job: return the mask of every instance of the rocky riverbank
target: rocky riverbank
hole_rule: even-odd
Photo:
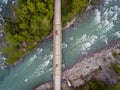
[[[85,57],[81,60],[80,60],[72,67],[64,71],[62,77],[62,89],[65,90],[70,90],[70,88],[73,87],[77,87],[81,85],[84,85],[86,81],[89,81],[92,77],[95,74],[93,73],[100,70],[104,70],[103,71],[107,69],[104,69],[111,66],[111,62],[112,63],[116,62],[116,60],[113,55],[113,51],[114,52],[120,53],[120,48],[119,50],[120,45],[120,41],[117,42],[113,45],[110,46],[103,49],[99,52],[94,53],[91,55]],[[53,82],[51,81],[39,86],[35,89],[33,90],[45,90],[53,88],[53,84],[52,84]],[[98,74],[98,77],[102,77],[102,75]],[[71,87],[69,87],[70,85]]]

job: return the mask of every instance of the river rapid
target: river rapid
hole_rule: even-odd
[[[120,0],[106,0],[100,6],[91,12],[87,15],[87,19],[83,22],[81,23],[77,23],[72,27],[67,30],[63,31],[63,47],[62,45],[63,53],[63,62],[62,60],[63,69],[70,66],[74,64],[84,55],[88,54],[88,52],[96,51],[114,41],[120,38]],[[0,90],[28,90],[32,89],[37,85],[46,81],[52,80],[52,73],[53,67],[52,69],[53,51],[53,38],[51,37],[45,40],[44,40],[42,44],[35,50],[29,54],[24,57],[22,62],[15,66],[11,68],[7,67],[5,64],[6,57],[1,51],[0,56]],[[1,0],[0,3],[0,20],[1,26],[4,22],[5,21],[1,18],[5,15],[10,15],[7,13],[9,10],[9,3],[12,3],[7,0]],[[0,33],[0,47],[4,46],[6,44],[4,35]],[[80,16],[79,19],[81,19]]]

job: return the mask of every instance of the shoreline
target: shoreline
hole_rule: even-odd
[[[85,12],[82,14],[80,19],[79,20],[78,16],[74,17],[71,21],[72,22],[68,22],[68,24],[63,28],[62,29],[63,32],[69,29],[69,28],[73,28],[79,24],[84,23],[86,21],[87,17],[87,15],[88,15],[95,9],[97,8],[95,7],[99,7],[99,3],[98,5],[96,5],[91,8],[87,10],[85,8]],[[35,51],[40,45],[39,43],[38,46],[32,50],[33,51],[26,53],[21,59],[20,57],[20,61],[19,59],[15,64],[9,65],[7,65],[11,68],[16,68],[17,65],[21,63],[23,63],[24,60],[23,60],[26,56],[27,55]],[[49,35],[40,42],[40,43],[52,37],[54,35],[52,33]],[[65,70],[67,70],[74,66],[74,64],[78,63],[79,60],[72,65],[65,68]],[[81,59],[82,59],[86,56],[82,56]],[[51,80],[47,81],[48,82]],[[78,21],[77,19],[78,17]],[[44,84],[43,82],[42,84]]]
[[[113,58],[112,53],[113,52],[117,50],[120,45],[120,39],[117,39],[116,41],[109,43],[110,44],[103,47],[99,50],[93,51],[95,52],[88,54],[90,55],[86,55],[85,57],[79,59],[75,64],[70,66],[71,67],[66,67],[68,68],[64,69],[62,77],[62,89],[65,90],[70,90],[67,88],[69,88],[66,83],[67,80],[69,80],[72,84],[73,87],[77,87],[81,85],[84,85],[87,79],[91,77],[90,74],[91,74],[97,70],[102,67],[109,66],[111,62],[114,62],[114,60],[109,60],[108,58],[111,58],[109,57]],[[41,84],[33,88],[35,90],[44,90],[53,88],[53,84],[52,79],[50,82],[50,80],[44,83],[41,83]],[[107,58],[107,60],[105,61],[104,62],[104,58]],[[91,67],[90,65],[91,63]]]
[[[65,27],[62,27],[62,32],[63,32],[69,29],[69,28],[73,28],[79,24],[80,24],[86,21],[87,17],[87,15],[88,15],[94,10],[100,6],[100,3],[101,5],[103,0],[99,1],[96,6],[95,4],[94,6],[90,4],[91,2],[91,0],[89,0],[88,6],[85,8],[84,13],[83,11],[81,15],[79,15],[79,14],[74,17],[71,21],[68,21]],[[53,36],[53,32],[52,31],[49,35],[42,40],[43,41],[47,39],[52,37]],[[90,7],[88,10],[89,5]],[[80,16],[80,20],[79,18]]]
[[[86,9],[85,9],[85,13],[84,11],[82,15],[79,15],[75,17],[69,22],[67,22],[67,24],[63,29],[62,27],[62,32],[63,32],[69,29],[69,28],[73,28],[79,24],[83,23],[83,21],[84,23],[87,18],[87,15],[95,9],[96,9],[97,6],[99,6],[99,4],[94,6],[92,6],[92,8],[87,9],[88,8],[90,4],[88,2],[88,5]],[[21,62],[25,60],[23,60],[26,56],[27,55],[35,51],[40,45],[39,43],[32,51],[27,53],[21,57],[18,61],[13,64],[9,65],[7,62],[7,65],[11,68],[15,68],[13,67],[17,66],[17,64],[23,63]],[[41,43],[46,40],[52,37],[53,37],[53,32],[50,33],[50,34],[43,39],[40,43]],[[81,18],[80,19],[77,17],[81,16]],[[101,3],[100,1],[99,3]],[[90,1],[91,1],[92,0],[90,0]],[[77,21],[77,19],[78,19],[78,20]]]
[[[82,23],[85,22],[86,18],[87,20],[87,15],[96,8],[97,4],[95,7],[91,8],[91,10],[86,10],[88,11],[84,10],[86,11],[80,16],[83,17],[78,20],[76,20],[78,16],[76,16],[67,26],[66,24],[67,28],[62,28],[63,33],[64,31],[70,29],[68,28],[73,28],[77,25]],[[27,53],[14,64],[10,65],[7,65],[11,68],[16,68],[16,66],[24,61],[23,59],[27,56],[25,55],[27,55],[35,51],[40,45],[39,43],[38,46],[32,50],[32,51]],[[47,37],[42,40],[42,43],[44,40],[48,40],[47,39],[52,37],[53,36],[52,33],[51,34],[47,36]],[[73,66],[72,64],[70,67],[66,67],[66,69],[65,70]],[[76,64],[79,60],[75,63]],[[98,6],[99,6],[99,5],[98,4]],[[92,9],[93,9],[93,10],[92,11]],[[84,57],[84,56],[83,55],[83,57]]]

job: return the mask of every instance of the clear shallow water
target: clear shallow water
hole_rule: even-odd
[[[101,6],[97,9],[92,12],[88,16],[87,20],[81,24],[79,24],[75,27],[70,29],[63,32],[63,68],[66,68],[64,67],[69,66],[76,62],[82,55],[87,54],[88,51],[97,50],[103,46],[108,44],[111,40],[116,40],[114,39],[120,38],[120,1],[118,0],[106,0],[106,2]],[[53,50],[52,42],[53,44],[52,38],[48,38],[50,39],[45,40],[39,48],[25,57],[22,62],[15,67],[14,68],[6,69],[2,69],[1,67],[1,70],[4,70],[3,74],[1,74],[0,83],[0,90],[29,90],[39,84],[52,79],[52,68]],[[1,55],[1,60],[3,60],[3,55]]]

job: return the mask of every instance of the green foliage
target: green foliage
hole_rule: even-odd
[[[10,45],[8,46],[7,47],[2,49],[3,52],[9,55],[9,59],[6,60],[7,63],[12,64],[18,61],[21,57],[22,56],[25,54],[23,51],[15,49],[17,48],[15,47]]]
[[[73,89],[74,90],[120,90],[120,83],[119,83],[115,85],[108,85],[103,82],[100,81],[95,79],[91,79],[88,83],[87,81],[87,84]]]
[[[111,89],[108,90],[120,90],[120,82],[119,84],[112,86],[108,87]]]
[[[117,60],[120,60],[120,53],[112,52],[113,57]]]
[[[12,54],[13,56],[8,59],[7,60],[6,62],[10,64],[12,64],[16,62],[18,62],[22,55],[23,57],[24,53],[20,51],[17,51],[19,52],[14,52],[16,53]]]
[[[62,25],[65,26],[67,22],[71,20],[73,18],[78,14],[84,13],[83,12],[87,6],[88,4],[88,0],[62,0]]]
[[[89,86],[89,90],[108,90],[108,88],[104,82],[98,81],[93,79],[92,81],[91,79],[90,83],[89,81],[87,85]]]
[[[112,64],[112,67],[115,72],[119,75],[120,75],[120,67],[118,65],[114,64]]]
[[[18,0],[18,6],[13,8],[13,9],[15,13],[15,18],[10,18],[4,17],[6,23],[4,27],[5,32],[7,37],[6,38],[10,45],[4,49],[2,50],[6,53],[11,56],[10,57],[9,60],[6,61],[10,64],[13,64],[16,60],[20,59],[22,55],[30,51],[37,46],[36,45],[35,43],[40,43],[40,41],[50,33],[52,29],[52,24],[51,24],[53,16],[53,0],[45,1],[47,0]],[[24,43],[25,41],[26,45],[24,46],[23,42]]]
[[[113,57],[114,56],[117,56],[117,53],[116,52],[112,52]]]
[[[95,5],[101,1],[99,0],[91,0],[91,5]]]
[[[96,80],[97,79],[92,79],[84,85],[73,89],[74,90],[109,90],[108,87],[104,82]]]
[[[12,6],[13,11],[14,9],[15,14],[15,18],[12,18],[4,17],[6,23],[4,27],[5,33],[6,31],[7,40],[9,43],[10,44],[7,48],[9,47],[9,50],[5,50],[5,52],[11,56],[9,60],[8,59],[8,63],[12,64],[25,54],[29,52],[39,44],[41,40],[45,38],[45,37],[51,33],[52,29],[53,10],[54,6],[54,0],[17,0],[17,5],[16,7]],[[67,22],[71,20],[73,18],[78,14],[80,14],[84,11],[87,6],[89,0],[62,0],[62,22],[63,26],[65,26]],[[23,44],[26,43],[26,45]]]

